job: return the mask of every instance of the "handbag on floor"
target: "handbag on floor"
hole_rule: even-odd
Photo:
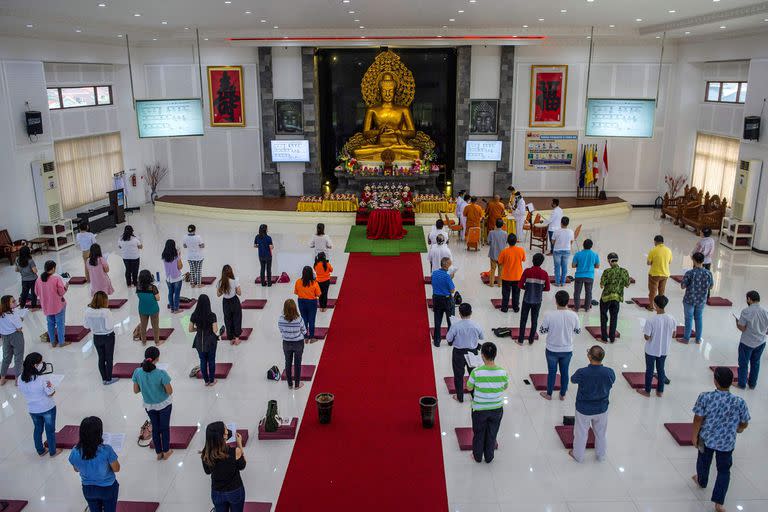
[[[281,377],[280,372],[278,366],[274,365],[267,372],[267,378],[268,380],[272,380],[279,381]]]
[[[492,329],[492,331],[496,337],[503,338],[507,338],[511,336],[511,328],[505,327],[499,327],[501,328],[496,328]]]
[[[140,428],[140,433],[138,437],[137,442],[138,446],[143,447],[147,447],[150,445],[152,437],[152,426],[149,420],[145,420],[144,424]]]
[[[462,304],[463,300],[462,296],[461,295],[457,290],[454,294],[453,299],[455,305],[457,306]]]
[[[191,370],[189,374],[189,377],[192,378],[196,378],[197,374],[201,371],[201,367],[199,366],[194,366]]]
[[[268,402],[266,414],[262,421],[264,428],[265,432],[277,432],[281,419],[278,413],[278,406],[276,400],[269,400]]]

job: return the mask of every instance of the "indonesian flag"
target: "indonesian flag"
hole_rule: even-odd
[[[592,153],[593,157],[593,181],[597,181],[599,177],[599,170],[598,151],[598,147],[596,144]]]
[[[607,139],[605,142],[604,149],[602,157],[602,165],[603,171],[605,176],[607,176],[609,167],[608,166],[607,142]]]

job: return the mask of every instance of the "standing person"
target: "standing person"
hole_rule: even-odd
[[[331,274],[333,271],[333,267],[328,261],[324,252],[321,252],[316,255],[314,269],[317,281],[321,291],[321,294],[319,298],[319,305],[321,312],[325,312],[327,308],[328,293],[331,282]]]
[[[702,238],[699,239],[694,249],[692,254],[696,253],[700,253],[704,256],[703,267],[711,272],[712,259],[716,245],[715,241],[712,237],[712,231],[709,227],[702,230]]]
[[[318,254],[323,253],[329,256],[333,246],[330,237],[325,234],[325,227],[324,223],[318,223],[316,227],[316,233],[311,240],[309,246],[314,249],[314,255],[316,258]]]
[[[222,269],[221,275],[217,289],[217,297],[223,297],[222,301],[224,321],[227,337],[232,345],[239,345],[241,341],[240,337],[242,333],[242,306],[239,298],[242,294],[239,279],[235,277],[232,267],[229,265],[224,265]]]
[[[29,247],[25,245],[20,249],[18,258],[15,263],[15,270],[20,273],[22,290],[19,299],[19,304],[21,308],[25,308],[28,296],[31,302],[29,307],[33,308],[37,307],[37,296],[35,292],[35,286],[38,276],[38,271],[35,263],[31,255],[31,251]]]
[[[84,321],[84,325],[92,331],[93,335],[93,343],[98,355],[98,368],[104,385],[111,385],[121,379],[112,377],[113,361],[115,342],[114,324],[112,316],[108,308],[108,296],[103,292],[99,291],[94,294],[92,300],[85,310]]]
[[[748,307],[742,310],[739,317],[736,321],[736,327],[741,333],[738,351],[738,387],[745,390],[747,385],[752,389],[756,388],[760,366],[760,360],[766,344],[766,333],[768,333],[768,311],[760,306],[760,294],[753,290],[746,293],[746,300]]]
[[[188,227],[188,232],[183,241],[183,246],[187,251],[187,258],[190,268],[190,283],[193,288],[201,286],[202,268],[204,257],[203,249],[206,247],[202,239],[196,232],[196,226],[191,223]]]
[[[434,243],[429,246],[427,257],[430,264],[430,271],[432,272],[436,269],[440,268],[440,263],[444,257],[452,259],[452,253],[446,243],[447,239],[440,233],[436,238]]]
[[[445,227],[444,221],[440,217],[432,228],[427,238],[428,245],[432,245],[436,243],[436,238],[438,235],[442,235],[447,246],[449,239],[449,231]]]
[[[460,211],[461,215],[462,236],[466,239],[467,224],[466,211],[466,207],[469,205],[471,198],[470,194],[465,193],[463,197],[462,206]]]
[[[90,232],[89,225],[86,223],[81,223],[78,227],[78,233],[76,236],[75,243],[81,251],[83,261],[86,283],[90,280],[87,263],[90,255],[90,249],[93,244],[96,243],[96,236]]]
[[[601,342],[607,342],[614,343],[616,338],[616,332],[618,316],[620,306],[624,299],[624,289],[630,287],[630,277],[627,270],[619,266],[619,256],[614,252],[610,252],[607,257],[609,268],[602,273],[600,281],[600,286],[602,290],[600,302]],[[610,314],[610,326],[608,326],[609,321],[608,318]]]
[[[5,295],[0,300],[0,336],[2,336],[2,351],[3,355],[0,370],[0,386],[5,385],[7,373],[11,360],[14,359],[15,381],[21,375],[23,367],[23,363],[25,344],[24,336],[22,331],[23,327],[23,318],[16,309],[17,304],[14,298],[9,295]]]
[[[240,473],[246,466],[241,434],[229,431],[223,422],[217,421],[207,425],[205,443],[201,456],[204,473],[211,476],[211,498],[215,512],[243,512],[245,499],[245,490]],[[228,446],[228,441],[234,433],[236,447]]]
[[[685,323],[683,339],[688,343],[692,332],[692,325],[695,321],[695,332],[696,336],[695,340],[698,345],[702,342],[703,326],[703,310],[706,304],[711,289],[714,283],[711,272],[702,266],[706,257],[701,253],[697,252],[692,255],[693,268],[684,274],[681,284],[681,288],[685,290],[683,301]]]
[[[128,288],[129,287],[138,285],[138,275],[140,263],[140,251],[143,247],[139,238],[135,236],[133,227],[130,225],[126,225],[123,233],[118,242],[118,247],[121,253],[125,268],[125,277]]]
[[[560,221],[560,228],[549,236],[552,243],[552,251],[554,262],[554,266],[555,286],[564,286],[567,280],[568,266],[568,262],[574,240],[574,231],[568,228],[569,222],[569,217],[562,217]]]
[[[25,357],[21,376],[16,378],[19,390],[26,399],[28,411],[34,424],[33,439],[37,453],[42,457],[46,452],[42,439],[43,429],[45,431],[49,454],[52,458],[62,452],[62,448],[56,448],[56,405],[52,398],[55,393],[55,389],[49,378],[42,374],[46,367],[42,355],[36,352],[32,352]]]
[[[498,263],[501,268],[502,294],[500,311],[504,313],[508,312],[510,295],[512,299],[512,308],[515,313],[519,312],[519,297],[520,293],[519,282],[523,272],[522,264],[526,259],[525,250],[521,247],[516,246],[517,238],[515,234],[509,234],[507,238],[508,247],[502,250],[498,257]]]
[[[460,320],[454,319],[447,333],[446,338],[449,346],[453,346],[452,357],[452,365],[455,389],[457,393],[452,397],[459,402],[463,404],[464,390],[464,384],[463,379],[465,366],[471,375],[473,368],[466,360],[466,354],[471,353],[477,356],[479,342],[484,339],[482,328],[475,322],[470,319],[472,312],[472,306],[468,303],[464,302],[459,307]]]
[[[506,216],[506,210],[502,201],[499,195],[494,195],[493,199],[487,204],[485,212],[487,233],[489,233],[496,228],[497,220],[504,220]]]
[[[488,286],[501,286],[502,279],[501,274],[502,268],[498,261],[499,255],[505,248],[507,240],[507,233],[504,229],[504,219],[497,219],[495,225],[495,229],[489,232],[487,236],[489,248],[488,256],[490,261],[490,269],[488,275],[489,279]]]
[[[517,343],[522,345],[525,337],[526,328],[529,312],[531,317],[531,325],[528,337],[529,344],[533,344],[536,333],[538,317],[543,299],[543,292],[550,292],[550,283],[548,273],[541,268],[544,261],[544,255],[541,253],[536,253],[532,258],[533,266],[526,269],[523,272],[518,285],[524,292],[520,317],[519,329]]]
[[[508,207],[512,210],[514,210],[514,203],[515,197],[517,192],[515,187],[511,185],[507,187],[507,190],[510,194],[508,202]]]
[[[35,293],[39,298],[42,311],[46,317],[47,321],[47,332],[52,348],[56,347],[56,341],[58,336],[58,347],[65,347],[71,343],[65,341],[66,301],[64,297],[67,291],[68,287],[60,276],[56,274],[56,263],[50,259],[44,266],[44,271],[35,284]]]
[[[133,390],[135,394],[141,393],[144,407],[152,426],[152,439],[158,460],[166,460],[172,455],[173,451],[170,447],[170,420],[172,409],[172,398],[173,390],[170,377],[165,370],[157,368],[157,364],[160,357],[160,350],[154,346],[146,347],[143,363],[132,373]]]
[[[656,395],[660,398],[663,394],[664,386],[666,382],[665,363],[673,337],[675,333],[677,324],[675,318],[664,312],[669,299],[663,295],[657,295],[654,300],[655,315],[646,321],[643,330],[645,345],[645,357],[646,365],[644,389],[637,389],[637,393],[650,398],[654,373],[654,367],[658,375]]]
[[[578,312],[582,287],[584,287],[585,292],[584,311],[589,312],[592,306],[592,293],[595,271],[600,266],[600,262],[598,254],[592,250],[593,244],[592,239],[586,239],[583,243],[583,250],[579,251],[573,256],[572,263],[572,268],[576,269],[574,283],[574,311]]]
[[[547,390],[539,393],[544,398],[551,401],[556,379],[558,366],[560,373],[560,401],[564,400],[568,389],[568,370],[573,351],[573,336],[580,334],[580,321],[575,312],[568,309],[569,293],[563,289],[555,294],[557,309],[546,313],[539,330],[542,335],[546,335],[546,342],[545,355],[548,367]]]
[[[694,447],[698,449],[696,473],[692,478],[695,484],[702,489],[707,487],[713,456],[716,461],[717,474],[711,500],[715,505],[715,512],[726,512],[723,506],[730,481],[730,469],[732,465],[732,455],[735,445],[737,434],[742,433],[748,427],[750,416],[746,402],[740,397],[731,394],[729,389],[734,377],[732,371],[726,367],[717,367],[714,371],[715,390],[701,393],[698,397],[693,409],[694,414],[692,439]]]
[[[441,341],[441,326],[443,315],[445,315],[449,330],[451,326],[451,318],[455,313],[455,305],[453,297],[456,289],[449,272],[452,262],[450,258],[444,256],[440,263],[440,268],[432,271],[431,278],[434,323],[433,344],[439,348]]]
[[[254,240],[254,247],[258,247],[258,256],[260,264],[260,274],[261,286],[272,286],[271,272],[272,258],[272,253],[274,248],[272,239],[267,232],[268,228],[266,224],[261,224]]]
[[[564,215],[563,209],[559,206],[560,202],[558,198],[553,198],[551,202],[552,211],[550,217],[544,224],[548,226],[548,235],[551,247],[549,255],[553,255],[553,234],[561,228],[561,221]]]
[[[80,424],[79,431],[79,442],[72,450],[68,460],[81,479],[83,495],[88,504],[89,512],[115,512],[117,508],[119,485],[114,474],[120,471],[120,465],[117,454],[111,446],[103,443],[103,424],[101,419],[95,416],[91,416],[83,419]]]
[[[174,240],[167,239],[161,257],[162,258],[168,291],[168,307],[172,313],[178,313],[180,310],[180,297],[183,281],[183,276],[181,272],[183,265],[179,251],[178,251]]]
[[[515,221],[517,239],[523,241],[524,235],[524,231],[525,221],[527,217],[527,213],[526,204],[520,192],[518,190],[514,195],[514,202],[511,207],[513,211],[512,215]]]
[[[139,338],[144,346],[147,342],[147,325],[151,321],[153,332],[153,340],[156,346],[164,343],[160,338],[159,315],[159,302],[160,296],[159,291],[153,283],[154,279],[151,272],[146,269],[140,271],[138,279],[136,294],[138,298],[139,328]]]
[[[475,196],[471,198],[469,204],[465,206],[463,214],[466,219],[466,230],[473,228],[480,228],[480,223],[484,213],[482,207],[477,204],[478,198]]]
[[[472,455],[475,461],[479,463],[485,458],[485,462],[489,463],[493,460],[497,436],[503,414],[503,394],[509,384],[507,372],[501,367],[496,365],[497,347],[493,342],[484,342],[480,349],[483,365],[472,370],[467,383],[467,389],[473,393],[472,404],[472,426],[473,432]]]
[[[657,234],[654,238],[654,248],[649,251],[647,258],[647,265],[650,266],[648,276],[649,304],[646,309],[653,312],[653,302],[656,295],[664,295],[667,280],[670,274],[669,266],[672,260],[672,253],[670,249],[664,245],[664,237]]]
[[[89,270],[90,281],[89,282],[91,296],[97,292],[101,291],[110,296],[114,291],[109,274],[109,266],[105,258],[103,258],[101,247],[95,243],[91,246],[89,258],[87,262],[87,266]]]
[[[197,350],[200,361],[200,370],[206,386],[213,386],[216,384],[215,373],[215,363],[217,343],[219,339],[217,334],[218,330],[217,319],[216,315],[212,312],[209,298],[207,294],[201,294],[198,298],[195,309],[190,318],[188,331],[195,334],[193,343],[193,347]]]
[[[289,389],[298,389],[304,386],[300,379],[301,375],[301,365],[303,352],[306,341],[307,330],[297,308],[296,302],[292,299],[287,299],[284,303],[283,312],[278,321],[278,326],[282,339],[283,350],[285,358],[285,371]]]
[[[615,381],[615,372],[610,368],[603,366],[602,362],[605,356],[605,352],[599,345],[594,345],[587,352],[589,365],[579,369],[571,376],[571,383],[577,384],[578,388],[575,407],[575,421],[573,449],[569,450],[569,455],[580,464],[584,459],[589,429],[592,428],[595,438],[595,448],[598,461],[603,461],[606,455],[607,447],[607,440],[606,436],[608,420],[607,412],[608,408],[610,391]]]
[[[456,200],[456,205],[455,214],[457,218],[457,222],[461,225],[462,229],[459,233],[460,240],[463,236],[463,232],[465,225],[465,220],[463,220],[463,210],[466,203],[464,199],[466,192],[465,190],[460,190],[458,194]]]
[[[305,325],[307,332],[307,338],[311,344],[315,342],[315,323],[318,304],[318,299],[321,294],[321,290],[313,272],[312,267],[305,266],[302,271],[302,277],[295,282],[294,291],[298,299],[298,307]]]

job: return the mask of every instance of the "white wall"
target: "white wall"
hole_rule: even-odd
[[[471,47],[470,92],[470,99],[499,99],[500,79],[501,46],[481,46],[477,45]],[[469,161],[467,165],[470,176],[470,193],[479,196],[493,196],[493,188],[494,172],[497,166],[497,162],[487,162]],[[499,140],[497,135],[470,135],[469,140]],[[505,142],[503,150],[509,150],[508,146]]]
[[[301,52],[301,47],[272,47],[273,95],[275,99],[303,99],[303,86]],[[277,163],[277,168],[280,173],[280,177],[286,188],[286,194],[290,196],[298,196],[303,195],[303,173],[305,169],[305,163]],[[303,136],[287,135],[276,135],[275,139],[303,139]]]

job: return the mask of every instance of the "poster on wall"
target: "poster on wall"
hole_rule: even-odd
[[[539,65],[531,65],[531,84],[529,114],[529,127],[563,127],[565,123],[565,113],[567,86],[567,65],[555,65],[551,66]]]
[[[470,101],[470,134],[475,135],[493,135],[497,133],[499,99],[474,99]]]
[[[541,132],[527,131],[525,140],[526,146],[524,170],[575,170],[577,165],[578,145],[578,131],[561,131]]]
[[[207,66],[211,127],[245,127],[245,122],[243,87],[243,73],[242,66]]]
[[[302,110],[303,100],[274,100],[275,118],[275,133],[279,135],[288,135],[303,134],[303,112]]]

